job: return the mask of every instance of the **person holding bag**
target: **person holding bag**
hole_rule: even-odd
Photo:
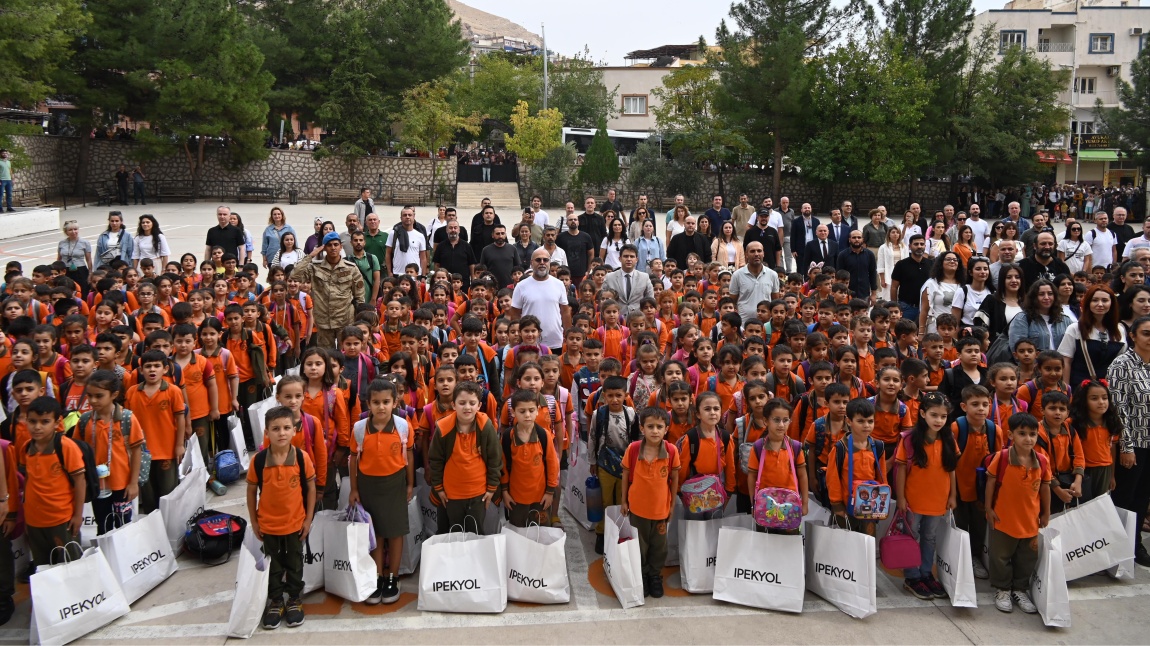
[[[617,376],[605,378],[599,391],[600,405],[594,415],[588,438],[588,457],[590,465],[590,475],[598,477],[601,485],[604,508],[617,504],[622,500],[623,452],[638,436],[638,422],[635,408],[625,405],[627,389],[627,379]],[[595,549],[597,554],[603,554],[604,542],[604,524],[601,520],[596,526],[596,538]]]
[[[108,517],[113,517],[112,529],[132,521],[131,502],[139,496],[139,478],[144,441],[143,427],[136,416],[116,403],[120,399],[123,388],[121,379],[112,371],[98,370],[89,375],[85,389],[88,404],[92,410],[81,415],[74,433],[91,447],[97,462],[97,471],[100,476],[101,490],[92,496],[92,506],[99,536],[105,534],[109,528]]]
[[[664,439],[669,423],[669,414],[660,408],[648,407],[643,410],[639,421],[643,439],[630,443],[624,452],[620,511],[622,515],[628,517],[638,539],[641,553],[644,595],[659,598],[664,596],[661,572],[667,556],[667,525],[678,488],[681,461],[678,450]]]
[[[1056,513],[1063,511],[1075,499],[1084,499],[1088,500],[1094,498],[1083,488],[1086,483],[1084,479],[1085,460],[1083,445],[1078,435],[1070,430],[1066,422],[1069,414],[1069,398],[1062,392],[1052,391],[1044,394],[1042,401],[1042,418],[1037,448],[1045,454],[1050,464],[1053,475],[1052,483],[1051,512]]]
[[[956,473],[959,455],[957,443],[947,422],[949,407],[944,396],[937,393],[925,393],[920,404],[918,422],[912,430],[902,434],[896,452],[895,489],[899,513],[908,514],[908,530],[918,538],[921,561],[919,568],[904,568],[904,588],[917,598],[924,600],[947,598],[946,592],[931,572],[935,562],[936,537],[948,511],[956,509],[958,492]]]
[[[781,399],[775,398],[768,401],[763,407],[763,417],[767,419],[766,434],[754,443],[754,447],[748,458],[747,488],[753,501],[756,530],[774,534],[798,535],[800,528],[786,529],[774,525],[785,522],[794,523],[785,510],[779,509],[787,498],[793,498],[785,492],[791,492],[800,502],[798,520],[807,515],[809,490],[807,478],[806,459],[798,442],[789,438],[786,431],[790,428],[791,406]],[[768,514],[764,506],[777,508],[780,513]],[[759,500],[768,496],[775,504]]]
[[[1094,379],[1105,376],[1112,362],[1125,351],[1127,344],[1125,329],[1120,320],[1117,297],[1108,286],[1100,284],[1091,286],[1084,295],[1081,315],[1076,323],[1068,326],[1056,350],[1063,358],[1063,374],[1068,376],[1067,383],[1078,384],[1087,379]]]
[[[698,425],[678,440],[677,449],[686,459],[685,469],[686,475],[680,487],[680,496],[684,504],[684,518],[690,520],[707,520],[722,509],[735,489],[734,454],[734,443],[726,432],[719,425],[723,409],[720,396],[714,391],[707,390],[696,394],[695,405]]]

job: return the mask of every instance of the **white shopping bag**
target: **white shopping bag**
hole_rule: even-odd
[[[99,524],[103,523],[106,530],[112,529],[115,525],[115,520],[111,515],[102,519],[96,519],[92,503],[85,502],[82,509],[82,522],[79,541],[84,549],[96,545]],[[139,517],[139,496],[131,502],[132,519]]]
[[[1133,554],[1133,550],[1124,551],[1127,541],[1126,530],[1109,495],[1103,495],[1051,517],[1049,527],[1059,532],[1062,545],[1066,580],[1071,581],[1116,566],[1127,556]]]
[[[569,454],[569,464],[566,488],[562,497],[563,504],[575,521],[585,529],[590,530],[595,525],[587,519],[586,496],[586,481],[590,476],[590,472],[586,446],[581,442],[572,442]]]
[[[641,553],[638,540],[628,518],[622,516],[619,506],[606,507],[605,515],[604,550],[603,565],[608,581],[624,609],[644,605],[645,601],[643,591]]]
[[[832,522],[832,513],[816,501],[814,496],[810,496],[808,502],[808,513],[802,517],[800,528],[804,528],[809,521],[819,525],[829,526]]]
[[[428,486],[421,486],[415,495],[419,503],[421,521],[423,529],[427,537],[436,535],[438,531],[438,509],[431,501],[432,489]],[[417,481],[422,482],[422,476],[417,474]]]
[[[325,523],[323,540],[324,552],[324,589],[330,593],[354,602],[362,602],[377,588],[378,576],[375,563],[370,554],[370,531],[369,524],[333,519]]]
[[[263,444],[265,412],[279,405],[273,393],[273,395],[266,398],[249,407],[248,413],[253,435],[253,440],[254,446],[258,448]]]
[[[949,596],[953,607],[977,607],[975,583],[970,548],[970,538],[968,532],[957,527],[952,514],[948,512],[938,529],[936,537],[936,546],[935,569],[937,578]]]
[[[310,532],[305,540],[304,553],[303,577],[304,583],[303,594],[307,594],[320,589],[324,588],[324,535],[327,525],[337,519],[340,513],[335,510],[324,510],[314,513]]]
[[[502,528],[501,535],[506,537],[507,551],[507,587],[509,600],[545,604],[567,603],[570,599],[570,587],[565,554],[566,532],[561,528],[542,527],[536,524],[521,528],[508,524]]]
[[[429,538],[423,542],[419,580],[418,611],[472,613],[500,613],[506,608],[508,591],[506,574],[507,560],[506,537],[502,535],[482,536],[468,532],[456,532]]]
[[[172,492],[160,498],[158,506],[162,516],[170,546],[174,554],[178,554],[183,547],[187,525],[187,521],[204,509],[206,502],[205,484],[208,476],[206,468],[201,467],[182,480]]]
[[[245,639],[250,638],[260,623],[268,598],[269,575],[270,563],[262,551],[262,544],[252,531],[248,531],[245,536],[238,560],[235,594],[230,611],[227,632],[227,636]]]
[[[707,520],[692,520],[682,519],[676,524],[679,538],[680,575],[683,588],[688,592],[698,594],[713,592],[720,528],[725,527],[741,527],[747,529],[753,529],[753,520],[749,514],[737,514],[729,517],[718,517]]]
[[[236,455],[240,465],[241,469],[245,472],[249,469],[251,461],[254,456],[254,452],[250,453],[247,449],[242,429],[242,425],[238,416],[231,416],[228,421],[230,442],[230,448]],[[259,451],[261,445],[257,445],[255,453]]]
[[[1031,581],[1030,595],[1046,626],[1067,628],[1071,626],[1071,615],[1067,584],[1064,569],[1064,550],[1059,532],[1048,527],[1040,530],[1038,537],[1038,559],[1036,569]]]
[[[80,558],[47,568],[41,567],[31,577],[30,582],[32,605],[31,644],[66,644],[104,626],[129,612],[129,604],[105,557],[99,548],[88,548]],[[65,559],[65,550],[59,548],[53,555]]]
[[[185,448],[185,452],[179,468],[179,476],[181,480],[185,478],[193,471],[198,468],[204,468],[206,471],[206,465],[200,450],[199,441],[197,436],[193,434],[186,443]],[[202,487],[206,483],[206,480],[200,483]]]
[[[161,512],[155,511],[97,538],[97,545],[104,554],[129,603],[133,603],[175,573],[178,568],[175,555],[170,546]]]
[[[415,495],[407,504],[407,513],[409,529],[404,539],[401,557],[401,562],[398,573],[400,575],[406,575],[414,573],[420,562],[423,542],[428,536],[423,527],[419,500]]]
[[[505,511],[504,507],[495,505],[489,501],[486,505],[483,527],[483,534],[490,536],[499,534],[502,528],[506,523]]]
[[[684,516],[684,508],[680,498],[676,496],[673,502],[672,514],[667,526],[667,540],[668,546],[667,551],[668,555],[664,565],[669,566],[679,566],[681,563],[680,552],[680,545],[681,541],[679,528],[679,524]]]
[[[1138,539],[1137,517],[1135,513],[1120,507],[1115,507],[1116,511],[1126,531],[1126,540],[1117,547],[1118,554],[1123,555],[1118,564],[1108,570],[1108,574],[1113,578],[1120,580],[1133,580],[1135,571],[1134,554],[1135,545]]]
[[[850,616],[861,619],[877,613],[876,592],[875,537],[843,529],[811,524],[806,525],[805,531],[806,547],[806,587]]]
[[[748,528],[731,526],[721,528],[718,537],[717,558],[714,570],[714,599],[757,608],[798,613],[802,611],[805,593],[804,556],[803,536],[794,535],[773,535]]]
[[[20,536],[10,541],[11,549],[13,557],[14,572],[23,572],[30,566],[31,560],[31,552],[27,545],[27,541],[25,533]]]

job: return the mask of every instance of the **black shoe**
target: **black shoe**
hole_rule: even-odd
[[[284,604],[282,599],[269,601],[262,622],[262,627],[266,630],[273,630],[278,628],[281,622],[282,617],[284,613]]]
[[[1144,548],[1136,550],[1134,558],[1136,564],[1141,566],[1150,568],[1150,553]]]
[[[12,597],[7,597],[0,598],[0,625],[4,625],[12,618],[14,611],[14,602]]]
[[[661,575],[654,575],[650,577],[650,596],[654,598],[662,598],[664,595],[664,589]]]
[[[284,616],[287,626],[290,628],[298,627],[304,623],[305,617],[300,599],[298,598],[289,598],[287,604]]]
[[[643,590],[643,594],[644,598],[651,596],[650,589],[650,578],[646,575],[642,575]]]
[[[600,555],[604,554],[604,534],[597,534],[595,541],[595,553]]]
[[[377,587],[364,602],[367,605],[377,605],[382,603],[384,593],[385,577],[379,576],[377,582]]]
[[[381,586],[382,596],[382,603],[387,604],[392,604],[399,600],[400,596],[400,588],[397,578],[393,573],[384,578],[383,585]]]

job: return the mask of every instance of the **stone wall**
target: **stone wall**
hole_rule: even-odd
[[[332,157],[318,161],[307,151],[273,150],[265,160],[250,163],[238,169],[229,168],[226,150],[208,148],[201,178],[201,197],[234,197],[240,185],[268,186],[277,189],[285,199],[287,189],[298,190],[300,200],[322,202],[326,188],[358,188],[365,186],[389,196],[392,190],[421,190],[432,203],[432,161],[428,159],[371,156],[356,160],[353,173],[348,162]],[[15,177],[17,187],[47,189],[50,195],[58,195],[62,190],[71,193],[79,160],[79,138],[20,136],[16,138],[33,160],[32,167],[18,172]],[[87,174],[92,190],[101,182],[110,183],[120,163],[132,168],[131,152],[136,143],[119,141],[94,140],[91,145]],[[171,156],[144,164],[143,168],[152,192],[167,182],[189,182],[191,178],[190,166],[182,149],[174,146]],[[449,194],[454,194],[455,164],[450,160],[438,162],[439,181],[446,184]]]

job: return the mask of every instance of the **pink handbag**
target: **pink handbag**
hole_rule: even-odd
[[[753,518],[758,525],[765,528],[790,531],[798,528],[802,518],[802,500],[797,492],[798,484],[794,459],[794,446],[797,442],[788,438],[785,442],[793,481],[795,482],[796,490],[773,487],[766,487],[756,490],[753,497]],[[763,437],[754,443],[753,449],[759,456],[759,466],[755,482],[756,487],[761,480],[766,448]]]
[[[880,558],[884,567],[888,569],[896,569],[917,568],[922,565],[920,547],[918,543],[909,532],[906,512],[897,511],[886,533],[880,540]]]

